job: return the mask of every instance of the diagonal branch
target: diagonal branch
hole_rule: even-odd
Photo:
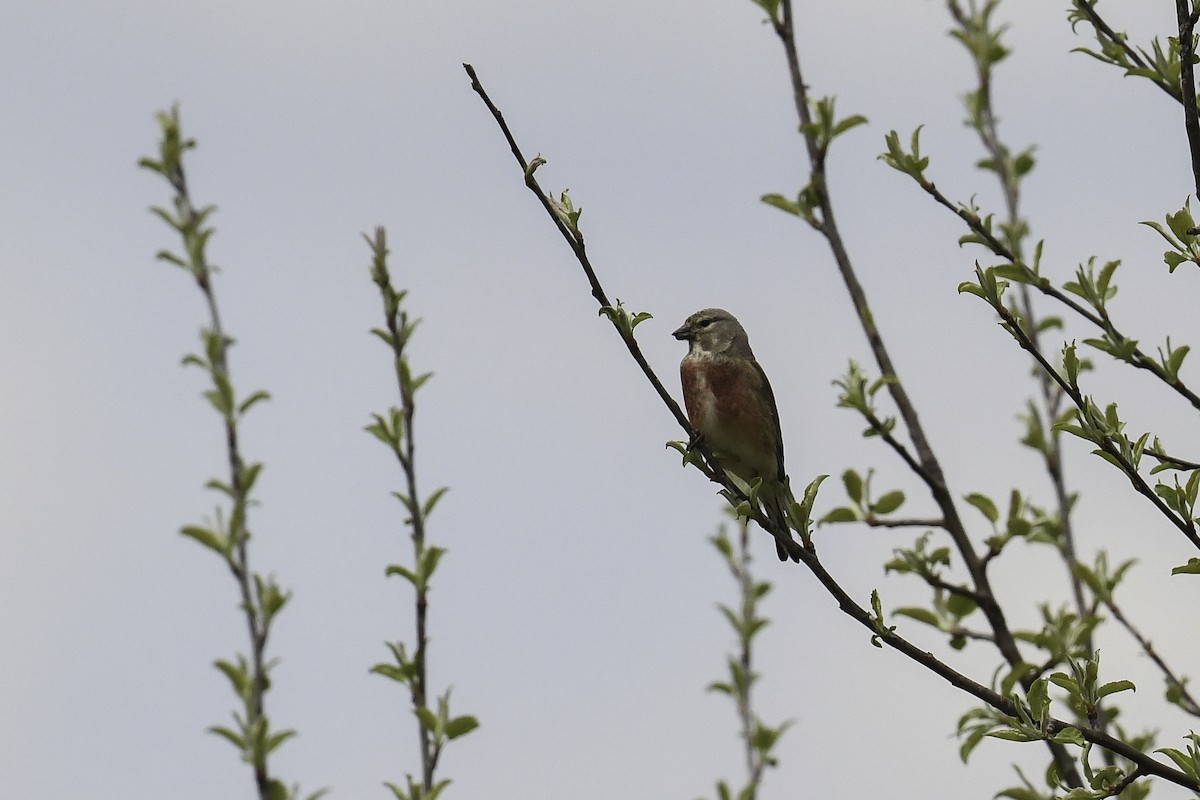
[[[1167,683],[1179,693],[1179,707],[1192,716],[1200,717],[1200,705],[1187,689],[1185,680],[1176,674],[1154,648],[1152,643],[1127,619],[1118,605],[1110,598],[1100,598],[1113,616],[1135,640],[1146,655],[1162,673]]]
[[[1021,263],[1019,255],[1015,254],[988,229],[978,215],[972,211],[955,205],[938,189],[934,183],[923,177],[917,177],[916,181],[920,187],[936,201],[956,214],[966,223],[971,232],[986,242],[987,249],[1014,265]],[[1046,278],[1040,277],[1037,281],[1030,284],[1044,295],[1052,298],[1118,341],[1131,341],[1127,336],[1115,327],[1107,313],[1098,314],[1087,308],[1055,286]],[[1130,359],[1121,361],[1135,368],[1145,370],[1158,377],[1170,388],[1189,402],[1193,408],[1200,410],[1200,395],[1177,378],[1167,380],[1154,360],[1138,347],[1130,348]]]
[[[1193,60],[1196,46],[1194,31],[1197,21],[1197,13],[1189,7],[1193,0],[1175,0],[1176,14],[1178,22],[1181,94],[1196,194],[1200,198],[1200,118],[1197,107]]]
[[[979,606],[993,632],[997,649],[1012,667],[1022,663],[1024,659],[990,583],[985,561],[979,555],[970,539],[940,465],[921,424],[915,407],[904,388],[885,345],[838,229],[826,176],[826,152],[820,145],[813,127],[807,87],[802,74],[794,33],[794,17],[791,0],[780,0],[780,16],[770,15],[771,24],[784,49],[793,91],[794,101],[811,168],[810,187],[821,213],[822,225],[817,229],[827,240],[877,364],[885,377],[890,377],[887,388],[903,420],[914,447],[920,468],[918,473],[926,483],[945,520],[945,529],[958,550],[980,600]],[[1075,787],[1084,785],[1072,759],[1063,745],[1048,741],[1047,745],[1062,776]],[[1031,682],[1023,679],[1022,683],[1028,691]]]
[[[588,258],[583,238],[570,230],[555,210],[548,195],[540,186],[534,175],[534,171],[523,155],[502,114],[489,97],[480,82],[472,65],[463,63],[464,69],[470,78],[472,89],[478,94],[493,116],[509,145],[513,155],[524,172],[526,186],[535,194],[560,233],[572,249],[589,282],[592,295],[602,308],[613,306],[603,289]],[[694,434],[687,418],[650,367],[631,332],[626,332],[614,321],[614,326],[622,338],[628,350],[661,399],[684,430]]]
[[[1081,11],[1103,40],[1120,49],[1126,59],[1140,69],[1148,69],[1150,66],[1137,49],[1129,45],[1125,35],[1117,32],[1108,25],[1095,9],[1095,0],[1074,0],[1076,8]],[[1153,80],[1156,85],[1175,100],[1182,102],[1182,97],[1179,93],[1178,87],[1174,87],[1165,82]]]
[[[1194,546],[1200,549],[1200,535],[1194,522],[1172,511],[1142,477],[1133,463],[1128,460],[1109,437],[1096,443],[1100,450],[1112,457],[1129,480],[1136,491],[1148,500],[1170,521],[1177,527]],[[1086,413],[1086,400],[1078,388],[1074,386],[1055,369],[1021,327],[1018,321],[1003,304],[991,304],[1003,321],[1005,327],[1017,341],[1019,345],[1033,356],[1043,370],[1050,374],[1081,412]]]

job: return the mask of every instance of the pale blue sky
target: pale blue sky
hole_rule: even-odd
[[[383,568],[408,556],[393,460],[361,427],[395,398],[388,354],[367,331],[381,320],[360,231],[389,227],[395,277],[424,323],[412,345],[413,366],[437,372],[418,399],[420,478],[425,489],[450,484],[429,535],[448,549],[432,599],[431,683],[454,686],[454,709],[479,716],[483,727],[447,750],[448,798],[695,798],[742,771],[731,705],[703,688],[721,675],[731,637],[713,605],[734,590],[707,538],[722,518],[714,490],[662,445],[681,435],[595,309],[582,274],[532,196],[459,64],[472,62],[528,154],[543,154],[542,184],[573,191],[594,263],[610,295],[656,316],[637,330],[648,357],[673,392],[683,346],[668,335],[690,311],[718,304],[739,315],[776,389],[793,483],[876,464],[879,488],[909,488],[912,514],[930,509],[915,483],[836,401],[831,380],[868,353],[825,247],[803,224],[757,202],[763,192],[795,193],[804,176],[780,48],[749,0],[573,3],[505,0],[470,5],[388,2],[0,2],[0,371],[0,643],[0,798],[250,798],[251,776],[229,745],[203,731],[227,720],[232,697],[211,662],[245,647],[232,580],[217,559],[175,533],[214,507],[201,485],[223,464],[217,419],[201,398],[202,374],[178,367],[204,318],[200,295],[185,275],[152,259],[176,241],[146,207],[167,201],[166,185],[134,165],[156,145],[155,110],[181,103],[195,200],[218,205],[212,248],[237,387],[272,391],[243,429],[246,456],[267,462],[252,520],[254,565],[296,592],[276,627],[271,652],[282,659],[267,706],[276,725],[300,730],[273,762],[281,777],[346,798],[388,797],[381,784],[418,768],[406,694],[366,669],[386,656],[383,640],[409,637],[411,597]],[[958,105],[972,78],[940,2],[799,1],[800,44],[810,84],[871,121],[839,141],[829,163],[840,222],[896,361],[958,493],[1024,488],[1046,503],[1051,494],[1013,419],[1029,389],[1026,361],[979,301],[955,293],[981,253],[958,248],[956,221],[876,158],[887,131],[924,125],[932,176],[949,196],[996,206],[996,188],[969,167],[980,156]],[[1040,165],[1027,183],[1026,207],[1057,279],[1092,254],[1126,259],[1118,308],[1150,350],[1168,333],[1196,343],[1194,270],[1166,278],[1156,235],[1135,223],[1176,210],[1191,189],[1179,108],[1157,90],[1078,55],[1061,3],[1006,0],[1016,54],[1000,68],[996,96],[1005,136],[1016,146],[1037,141]],[[1041,751],[987,742],[964,769],[950,734],[969,701],[894,653],[877,651],[799,566],[778,564],[760,534],[758,568],[777,587],[763,609],[776,621],[761,637],[759,711],[768,722],[795,718],[761,797],[986,797],[1014,781],[1009,763],[1041,764]],[[1067,469],[1088,486],[1080,505],[1081,550],[1141,559],[1124,604],[1184,672],[1200,657],[1194,636],[1172,637],[1163,610],[1171,600],[1194,603],[1192,585],[1165,575],[1191,554],[1114,473],[1072,442]],[[889,609],[926,597],[910,580],[882,575],[881,564],[913,535],[841,527],[819,532],[821,555],[862,602],[878,586]],[[1120,401],[1133,429],[1156,428],[1186,453],[1200,448],[1174,400],[1109,367],[1094,379],[1099,396]],[[1066,599],[1061,567],[1043,550],[1025,550],[997,566],[997,584],[1019,624],[1035,625],[1034,599]],[[1139,682],[1126,723],[1186,733],[1187,720],[1161,707],[1159,679],[1116,631],[1103,641],[1105,671]],[[1172,4],[1109,0],[1105,13],[1136,36],[1173,31]],[[977,644],[948,658],[987,683],[993,656]],[[941,652],[942,641],[911,622],[902,630]],[[831,479],[817,511],[842,500]]]

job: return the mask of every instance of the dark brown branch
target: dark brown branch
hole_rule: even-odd
[[[1146,776],[1144,771],[1139,765],[1127,775],[1107,790],[1109,797],[1118,797],[1135,781]]]
[[[463,63],[464,69],[471,80],[471,86],[489,110],[509,145],[511,152],[523,171],[526,186],[534,193],[558,230],[571,248],[586,276],[593,296],[602,308],[612,306],[590,263],[582,237],[575,235],[556,212],[546,192],[541,188],[502,114],[484,89],[472,65]],[[701,454],[703,462],[694,463],[710,480],[717,483],[742,500],[748,500],[746,494],[728,478],[707,446],[692,427],[689,421],[648,363],[635,338],[610,318],[614,328],[621,337],[627,349],[675,420],[688,435],[690,446]],[[752,518],[765,530],[774,532],[775,528],[757,509],[753,509]]]
[[[863,520],[869,527],[890,528],[920,527],[929,528],[945,528],[946,524],[944,519],[936,518],[903,518],[899,519],[882,517],[878,517],[874,515],[869,515]]]
[[[1121,49],[1130,63],[1142,69],[1148,69],[1149,65],[1139,52],[1128,44],[1127,37],[1114,31],[1103,19],[1095,9],[1094,0],[1075,0],[1077,8],[1083,11],[1094,28],[1107,40]],[[1173,87],[1166,83],[1156,80],[1151,81],[1175,100],[1182,102],[1182,98],[1178,91],[1178,87]]]
[[[1190,461],[1172,456],[1163,451],[1153,448],[1148,447],[1144,449],[1144,453],[1151,456],[1160,461],[1171,465],[1176,468],[1187,470],[1191,470],[1200,469],[1200,463]]]
[[[966,587],[950,583],[932,575],[922,576],[924,580],[930,587],[943,590],[951,594],[960,596],[971,600],[978,604],[986,602],[986,598],[979,593]]]
[[[1101,600],[1111,614],[1127,631],[1135,640],[1147,656],[1163,674],[1168,683],[1179,692],[1181,700],[1179,707],[1193,716],[1200,717],[1200,706],[1188,691],[1183,680],[1175,674],[1154,648],[1152,643],[1141,634],[1125,616],[1119,607],[1111,600]]]
[[[940,465],[926,437],[915,408],[907,394],[877,326],[864,290],[859,281],[839,232],[826,179],[825,156],[811,127],[811,113],[794,37],[792,3],[788,0],[781,0],[782,17],[771,21],[784,49],[793,90],[794,100],[811,165],[811,186],[817,198],[823,222],[822,235],[826,238],[876,362],[883,376],[892,378],[886,386],[904,422],[917,454],[913,459],[905,450],[893,445],[929,486],[935,500],[944,513],[947,525],[975,582],[982,590],[988,586],[987,579],[980,569],[978,556],[960,520]],[[989,602],[992,608],[989,617],[996,617],[1002,629],[1007,630],[998,607]],[[1013,661],[1021,660],[1014,643],[1012,650]]]
[[[940,204],[951,210],[965,222],[971,231],[986,241],[988,249],[998,256],[1013,264],[1020,264],[1020,258],[988,231],[979,217],[966,209],[956,206],[943,195],[933,182],[921,177],[916,179],[921,188]],[[1128,340],[1126,336],[1114,326],[1107,314],[1097,314],[1081,304],[1043,278],[1032,285],[1043,294],[1054,299],[1117,340]],[[1200,395],[1179,380],[1168,380],[1157,367],[1156,362],[1139,348],[1134,347],[1129,361],[1122,361],[1133,367],[1151,372],[1191,404],[1193,408],[1200,410]]]
[[[994,644],[995,640],[993,635],[984,632],[966,628],[961,626],[955,626],[946,631],[953,637],[962,637],[968,639],[987,642]]]
[[[612,307],[611,303],[599,282],[587,256],[583,238],[575,236],[563,222],[552,206],[548,195],[542,190],[505,121],[502,114],[487,94],[470,64],[462,64],[470,79],[472,88],[481,98],[493,116],[509,145],[514,157],[524,172],[526,185],[537,197],[560,233],[571,247],[587,278],[593,296],[601,307]],[[614,322],[614,326],[622,338],[628,350],[661,399],[684,430],[694,433],[684,413],[653,372],[632,335],[628,335]]]
[[[892,631],[879,631],[868,612],[854,601],[824,568],[816,554],[806,552],[802,560],[837,602],[842,611],[870,630],[881,642],[898,651],[945,680],[953,686],[975,697],[1010,717],[1017,717],[1016,705],[1012,700],[956,671],[934,656]],[[1052,717],[1047,723],[1047,732],[1052,735],[1068,728],[1079,730],[1083,738],[1130,761],[1147,775],[1154,775],[1195,791],[1200,791],[1200,782],[1183,772],[1160,762],[1125,742],[1103,731],[1086,727],[1082,728]]]
[[[1195,42],[1194,31],[1197,20],[1196,14],[1189,8],[1193,0],[1175,0],[1179,36],[1180,78],[1180,94],[1183,107],[1196,195],[1200,198],[1200,118],[1197,107],[1193,59],[1195,52]]]
[[[1137,492],[1145,497],[1169,520],[1177,527],[1194,546],[1200,549],[1200,539],[1194,522],[1173,512],[1141,476],[1136,467],[1124,457],[1117,446],[1106,437],[1103,441],[1094,443],[1102,450],[1114,458]],[[1043,370],[1050,374],[1080,411],[1084,412],[1086,404],[1082,393],[1058,373],[1024,331],[1008,309],[1001,305],[992,305],[1022,348],[1033,355]]]

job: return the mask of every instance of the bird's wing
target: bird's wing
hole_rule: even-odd
[[[782,482],[786,481],[786,476],[784,464],[784,452],[779,413],[772,389],[764,370],[757,361],[752,359],[754,369],[761,383],[762,393],[768,402],[772,419],[778,470],[778,480]]]

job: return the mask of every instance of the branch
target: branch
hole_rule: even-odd
[[[1195,42],[1194,31],[1197,21],[1197,14],[1188,8],[1192,0],[1176,0],[1175,4],[1178,24],[1181,74],[1180,79],[1181,83],[1180,92],[1184,113],[1196,194],[1200,198],[1200,120],[1197,107],[1193,60],[1195,53]]]
[[[793,91],[793,97],[811,168],[810,187],[821,216],[820,233],[826,238],[876,362],[884,377],[890,378],[887,388],[903,420],[917,455],[918,473],[926,483],[946,522],[945,529],[955,544],[975,588],[982,600],[979,605],[995,636],[995,645],[1006,661],[1013,667],[1024,660],[990,584],[984,563],[971,541],[948,487],[943,471],[890,357],[838,229],[826,177],[825,151],[819,144],[812,120],[807,88],[802,74],[794,33],[794,18],[791,0],[780,0],[781,15],[769,17],[773,28],[784,49]],[[1072,760],[1062,744],[1047,742],[1061,775],[1074,786],[1083,785]]]
[[[919,186],[940,204],[951,210],[965,222],[972,232],[985,241],[988,249],[998,256],[1015,265],[1021,263],[1020,258],[990,232],[978,215],[968,209],[956,206],[927,178],[913,176]],[[1039,277],[1036,282],[1029,284],[1045,295],[1054,299],[1117,340],[1130,341],[1128,337],[1116,328],[1107,314],[1096,314],[1051,284],[1048,279]],[[1130,352],[1130,360],[1121,362],[1138,369],[1146,370],[1158,377],[1169,387],[1188,401],[1193,408],[1200,410],[1200,395],[1179,380],[1169,381],[1160,373],[1154,360],[1139,348],[1133,347]]]
[[[587,256],[582,236],[572,233],[552,206],[549,196],[543,191],[534,176],[534,171],[523,155],[500,111],[491,100],[482,86],[472,65],[462,64],[470,79],[472,88],[478,94],[492,114],[509,145],[514,157],[524,172],[526,186],[535,194],[561,234],[572,249],[587,278],[593,296],[601,307],[613,307],[599,282]],[[651,369],[632,334],[624,331],[614,323],[627,348],[661,399],[684,430],[693,433],[692,429],[685,415]]]
[[[897,519],[870,515],[863,520],[869,527],[888,528],[919,527],[924,528],[946,528],[945,519],[937,518],[925,518]]]
[[[991,93],[993,69],[1007,54],[1007,49],[977,46],[980,41],[998,44],[1003,30],[992,27],[990,15],[995,6],[987,3],[981,9],[972,2],[970,15],[966,14],[956,0],[948,0],[948,9],[961,30],[960,40],[967,48],[975,65],[979,89],[966,99],[971,123],[978,135],[1002,191],[1007,219],[1000,229],[1006,232],[1012,255],[1009,261],[1024,261],[1021,244],[1029,229],[1020,212],[1020,187],[1022,178],[1033,166],[1031,148],[1025,151],[1023,164],[1020,156],[1014,159],[1000,137]],[[1076,560],[1075,540],[1071,516],[1072,505],[1066,483],[1062,458],[1061,433],[1051,427],[1040,451],[1054,491],[1062,532],[1060,552],[1067,566],[1068,577],[1078,613],[1082,616],[1086,609],[1084,586],[1071,567]],[[1041,409],[1049,426],[1058,418],[1064,394],[1044,371],[1036,370],[1041,399]],[[1035,346],[1040,347],[1040,328],[1029,286],[1023,283],[1018,286],[1018,308],[1026,333]],[[1083,644],[1088,653],[1095,650],[1090,633]],[[988,231],[987,239],[1000,244]]]
[[[1106,438],[1096,445],[1115,460],[1126,475],[1137,492],[1145,497],[1184,534],[1193,545],[1200,550],[1200,537],[1197,533],[1195,523],[1174,513],[1141,476],[1137,469],[1112,442],[1110,438]],[[1031,353],[1044,371],[1051,375],[1081,412],[1085,413],[1086,401],[1078,388],[1070,384],[1049,362],[1024,331],[1008,309],[1001,304],[991,304],[1000,316],[1006,327],[1023,349]]]
[[[1141,69],[1150,70],[1150,65],[1137,50],[1129,45],[1126,36],[1115,31],[1107,24],[1095,9],[1095,0],[1074,0],[1075,5],[1093,26],[1102,39],[1107,42],[1121,50],[1128,62]],[[1174,99],[1182,103],[1182,97],[1179,92],[1179,88],[1157,80],[1151,81]]]
[[[889,629],[882,630],[870,613],[852,599],[826,570],[815,553],[806,551],[802,557],[803,562],[838,603],[841,610],[867,628],[882,642],[923,666],[952,685],[1011,717],[1017,717],[1016,704],[1010,699],[958,672],[924,650]],[[1200,791],[1200,782],[1183,772],[1157,761],[1148,755],[1106,732],[1085,726],[1079,727],[1055,718],[1049,718],[1046,729],[1050,735],[1074,727],[1088,741],[1128,760],[1147,775],[1153,775],[1195,791]]]
[[[1162,462],[1171,464],[1175,468],[1186,470],[1193,470],[1200,469],[1200,463],[1195,462],[1176,457],[1156,448],[1146,447],[1144,452]]]
[[[222,418],[228,468],[227,482],[215,478],[206,485],[228,496],[231,505],[227,521],[219,507],[214,526],[186,525],[180,532],[219,554],[236,581],[250,645],[250,659],[239,653],[235,662],[221,659],[215,665],[229,680],[243,707],[234,716],[237,730],[224,726],[214,726],[208,729],[236,746],[252,769],[259,799],[266,800],[287,794],[287,788],[269,772],[268,755],[295,731],[272,731],[265,710],[265,694],[270,685],[266,649],[273,620],[291,596],[271,578],[252,572],[248,549],[250,534],[247,519],[252,489],[263,464],[244,462],[239,443],[239,422],[254,405],[270,396],[262,390],[238,399],[230,376],[228,351],[234,341],[224,331],[211,278],[216,269],[207,259],[206,246],[215,229],[206,224],[213,207],[197,208],[191,198],[184,168],[184,152],[195,147],[195,141],[183,138],[178,106],[157,115],[162,134],[157,158],[141,158],[139,165],[162,176],[174,190],[173,212],[158,206],[151,210],[181,235],[182,255],[163,250],[157,258],[189,272],[203,294],[209,315],[209,325],[202,330],[203,352],[186,356],[183,363],[204,368],[213,386],[203,394]]]
[[[1179,707],[1193,716],[1200,717],[1200,706],[1188,691],[1183,680],[1174,673],[1154,648],[1151,642],[1140,633],[1125,616],[1121,610],[1111,598],[1100,598],[1112,615],[1127,631],[1135,640],[1144,652],[1163,674],[1168,683],[1179,692],[1180,698]]]
[[[537,198],[562,236],[571,248],[589,283],[592,295],[604,310],[613,308],[588,259],[582,235],[570,229],[534,176],[535,169],[545,161],[539,157],[532,163],[527,161],[499,109],[493,102],[482,85],[472,65],[464,63],[463,67],[471,81],[471,86],[487,107],[508,143],[513,156],[523,171],[526,186]],[[678,424],[688,434],[689,449],[700,452],[703,461],[691,461],[710,481],[720,484],[729,495],[743,501],[750,500],[745,492],[730,480],[702,439],[692,427],[688,419],[648,363],[633,334],[632,327],[619,324],[619,315],[613,314],[608,317],[632,357]],[[749,504],[751,517],[766,531],[775,533],[776,527],[758,509],[755,504]]]

